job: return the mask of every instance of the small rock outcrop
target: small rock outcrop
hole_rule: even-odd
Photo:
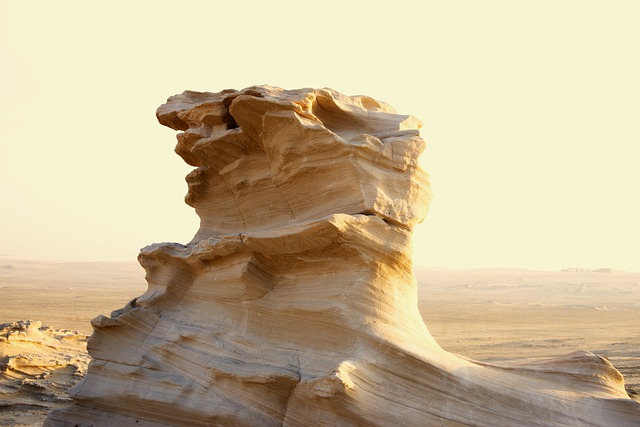
[[[147,272],[148,291],[108,317],[100,316],[92,321],[94,330],[87,347],[93,359],[87,375],[71,392],[75,405],[52,412],[44,426],[182,425],[187,426],[408,426],[463,425],[502,426],[597,425],[636,426],[640,421],[640,405],[627,397],[622,376],[607,360],[584,351],[541,363],[505,367],[476,362],[442,350],[431,336],[418,311],[416,283],[412,271],[411,229],[426,216],[430,195],[427,177],[417,163],[425,144],[419,135],[419,121],[371,98],[346,96],[329,89],[284,90],[266,85],[214,93],[187,92],[170,98],[157,112],[160,123],[179,131],[176,152],[196,169],[186,177],[189,187],[186,203],[194,207],[202,222],[193,240],[185,245],[170,243],[152,244],[141,251],[138,259]]]
[[[0,324],[0,425],[18,425],[25,412],[44,411],[67,406],[71,400],[66,391],[82,378],[86,372],[90,358],[86,351],[87,336],[74,331],[53,329],[37,321],[27,320]]]

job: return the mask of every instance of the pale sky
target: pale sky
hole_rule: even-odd
[[[414,115],[424,122],[422,134],[429,145],[421,160],[432,181],[434,196],[430,214],[415,232],[415,262],[420,265],[436,267],[516,267],[556,270],[567,267],[608,267],[640,272],[640,1],[503,0],[435,1],[235,1],[231,2],[159,1],[64,2],[0,0],[0,259],[134,261],[140,248],[157,241],[189,242],[199,223],[194,211],[182,202],[187,189],[183,177],[192,169],[173,153],[175,132],[157,124],[154,111],[168,97],[187,89],[213,92],[265,83],[285,88],[330,87],[348,95],[365,94],[392,104],[400,113]]]

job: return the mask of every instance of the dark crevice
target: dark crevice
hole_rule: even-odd
[[[398,226],[398,224],[391,221],[385,218],[382,218],[385,223],[389,225]]]
[[[408,230],[410,229],[410,227],[397,221],[396,221],[389,217],[384,216],[378,212],[373,211],[369,210],[365,210],[365,211],[359,213],[360,215],[371,216],[377,217],[381,219],[388,225],[394,227],[396,227]]]
[[[235,94],[235,96],[230,96],[223,99],[223,105],[225,106],[227,113],[222,116],[222,118],[226,124],[226,129],[229,130],[234,129],[239,127],[239,126],[233,116],[229,112],[232,102],[236,99],[238,95],[252,96],[260,98],[264,96],[259,92],[250,90],[240,94]]]
[[[229,130],[234,129],[239,127],[237,123],[233,117],[230,113],[230,106],[234,99],[235,100],[236,96],[231,96],[223,99],[223,104],[226,110],[226,113],[222,115],[222,119],[226,125],[226,129]]]
[[[226,129],[229,130],[238,128],[239,126],[231,114],[229,113],[230,114],[225,114],[222,118],[224,121],[226,125]]]

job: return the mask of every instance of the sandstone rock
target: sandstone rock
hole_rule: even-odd
[[[218,93],[187,92],[170,98],[157,112],[160,123],[180,131],[176,152],[197,169],[188,176],[189,191],[186,200],[201,217],[201,227],[188,245],[165,243],[147,246],[138,257],[147,274],[148,291],[108,317],[96,317],[88,348],[93,359],[87,376],[71,392],[76,405],[51,413],[45,426],[179,425],[192,426],[478,425],[487,426],[611,425],[630,426],[640,423],[640,405],[627,397],[622,376],[607,360],[585,351],[545,362],[514,366],[493,366],[443,351],[430,335],[419,314],[411,258],[411,230],[425,216],[430,198],[427,178],[416,162],[424,147],[418,121],[368,97],[348,97],[328,89],[285,90],[259,85],[241,91],[229,90]]]
[[[66,391],[84,376],[90,359],[86,352],[86,336],[75,331],[53,329],[37,321],[27,320],[0,324],[0,425],[18,425],[16,418],[11,414],[44,411],[67,406],[71,400]]]

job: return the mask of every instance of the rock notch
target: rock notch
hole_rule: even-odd
[[[416,283],[412,273],[411,246],[412,228],[425,217],[430,197],[428,179],[416,162],[425,145],[419,134],[420,122],[411,116],[397,114],[392,107],[365,96],[348,97],[329,89],[284,90],[266,85],[214,93],[187,92],[170,98],[157,112],[160,123],[179,131],[176,152],[196,169],[186,177],[189,187],[186,203],[194,207],[202,222],[193,240],[186,245],[171,243],[154,244],[143,249],[138,257],[147,274],[148,291],[108,317],[97,316],[88,346],[92,359],[87,376],[71,392],[75,405],[52,412],[44,426],[182,425],[195,426],[477,425],[490,426],[608,425],[635,426],[640,422],[640,405],[627,397],[622,376],[607,360],[585,351],[535,364],[502,367],[476,362],[442,350],[431,336],[418,313]]]

